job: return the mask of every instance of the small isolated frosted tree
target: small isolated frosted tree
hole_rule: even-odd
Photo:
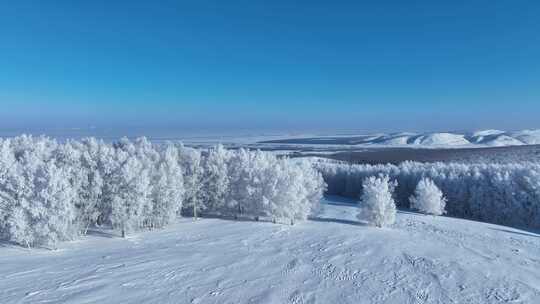
[[[445,213],[446,199],[441,191],[430,178],[422,178],[419,182],[416,188],[414,196],[410,197],[411,208],[419,211],[426,214],[437,215],[441,215]]]
[[[393,224],[395,222],[396,206],[392,195],[393,191],[397,185],[395,182],[390,182],[388,176],[381,176],[377,177],[372,176],[363,180],[363,193],[360,199],[360,209],[358,215],[357,214],[358,219],[363,220],[374,226],[381,227]]]

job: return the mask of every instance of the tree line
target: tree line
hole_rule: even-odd
[[[0,140],[0,239],[25,246],[53,246],[57,241],[73,240],[87,233],[90,227],[99,226],[110,227],[123,235],[144,229],[159,229],[171,224],[178,216],[193,216],[210,215],[252,218],[258,220],[262,218],[289,223],[304,219],[317,208],[325,187],[322,177],[308,162],[276,157],[270,153],[240,149],[232,151],[219,146],[208,149],[195,149],[173,142],[154,144],[142,137],[133,141],[125,138],[111,144],[94,138],[62,142],[46,137],[23,136]]]
[[[512,226],[523,227],[540,228],[540,163],[533,161],[502,164],[478,163],[429,163],[405,162],[398,165],[355,165],[326,161],[317,161],[314,166],[322,173],[327,186],[327,193],[335,195],[357,198],[363,194],[364,184],[371,176],[387,176],[389,180],[395,182],[395,187],[392,191],[397,207],[424,209],[428,213],[441,213],[444,209],[448,215],[453,216]],[[416,198],[414,191],[422,193],[428,200]],[[432,201],[439,202],[431,206],[427,203]]]

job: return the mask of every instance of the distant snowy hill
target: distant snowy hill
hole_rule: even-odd
[[[515,132],[511,132],[510,135],[511,136],[517,139],[526,144],[540,144],[540,129],[536,129],[538,130],[524,130]]]
[[[466,140],[464,135],[459,134],[447,133],[430,133],[432,134],[427,134],[416,137],[412,137],[408,143],[416,145],[439,146],[443,146],[466,145],[471,143]]]
[[[540,144],[540,129],[536,130],[508,131],[494,130],[483,130],[472,132],[443,132],[421,133],[404,133],[376,134],[341,136],[336,136],[300,137],[276,139],[258,142],[264,144],[328,145],[382,146],[438,147],[471,147],[510,146],[531,145]]]

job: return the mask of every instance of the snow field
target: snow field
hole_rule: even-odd
[[[109,231],[94,231],[77,241],[60,243],[58,250],[31,249],[4,244],[0,249],[0,303],[18,303],[538,303],[540,299],[540,235],[523,230],[454,218],[427,216],[399,210],[395,224],[387,228],[377,228],[359,224],[355,217],[357,202],[329,196],[324,202],[322,211],[312,219],[293,226],[251,221],[242,222],[219,219],[184,219],[162,230],[136,233],[125,239],[109,236]]]

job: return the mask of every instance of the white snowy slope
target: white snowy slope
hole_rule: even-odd
[[[504,131],[498,130],[483,130],[479,131],[476,131],[470,134],[469,139],[470,143],[481,143],[485,141],[494,136],[497,136],[505,133]]]
[[[536,130],[524,130],[515,132],[511,132],[511,136],[517,139],[518,139],[526,144],[540,144],[540,129]]]
[[[540,234],[501,226],[452,218],[427,216],[401,211],[394,227],[381,229],[359,225],[355,219],[356,208],[341,199],[331,197],[317,219],[291,226],[260,222],[202,219],[195,222],[187,218],[165,230],[142,233],[123,239],[97,233],[77,242],[63,243],[58,250],[29,250],[4,244],[0,249],[0,303],[332,303],[540,303]]]
[[[375,143],[377,144],[393,146],[396,145],[407,145],[410,137],[415,135],[411,133],[396,133],[398,134],[393,134],[385,136],[383,136]]]
[[[489,138],[490,139],[486,140],[485,144],[491,146],[514,146],[525,145],[525,143],[517,139],[504,134],[500,134]]]
[[[465,139],[465,136],[461,134],[445,133],[432,133],[423,135],[413,138],[411,143],[416,145],[437,146],[444,146],[465,145],[470,144],[470,142]]]
[[[468,138],[469,141],[474,144],[478,144],[492,146],[514,146],[527,144],[519,139],[518,139],[511,136],[504,131],[496,130],[485,130],[481,131],[478,131],[471,134]]]
[[[478,147],[501,146],[514,146],[540,144],[540,130],[526,130],[509,132],[497,130],[483,130],[468,133],[464,132],[443,132],[421,133],[410,133],[406,132],[385,134],[337,136],[301,137],[302,136],[275,138],[269,141],[262,141],[257,143],[267,147],[278,144],[285,145],[312,147],[318,147],[325,146],[330,147],[359,146],[361,147],[378,146],[427,148],[432,147],[436,148],[453,147]]]

